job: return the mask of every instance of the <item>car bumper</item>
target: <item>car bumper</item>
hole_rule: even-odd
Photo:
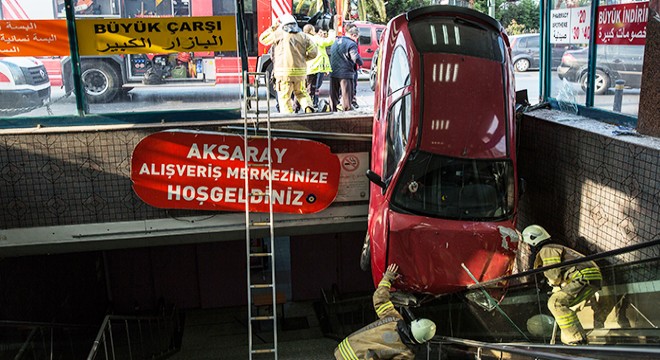
[[[4,111],[11,110],[19,110],[26,108],[39,107],[44,105],[50,103],[51,91],[51,87],[49,86],[39,90],[25,89],[6,91],[0,90],[0,109]]]
[[[570,67],[568,66],[561,66],[561,65],[557,67],[557,73],[558,77],[562,80],[565,79],[571,82],[576,82],[578,81],[576,72]]]

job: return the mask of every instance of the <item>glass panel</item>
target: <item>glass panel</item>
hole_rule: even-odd
[[[408,94],[397,101],[391,108],[388,120],[387,147],[386,161],[384,173],[384,180],[389,180],[393,174],[399,162],[403,157],[410,129],[411,111],[411,95]]]
[[[513,168],[510,161],[498,160],[480,160],[452,158],[419,151],[408,157],[403,172],[397,181],[392,204],[407,211],[445,219],[486,220],[503,219],[511,215],[513,208]]]
[[[390,69],[389,92],[391,93],[405,86],[410,84],[410,68],[407,57],[405,51],[402,47],[397,47],[392,58]]]
[[[409,25],[410,32],[417,49],[421,52],[436,52],[460,54],[491,59],[497,61],[502,61],[503,50],[500,46],[499,34],[493,31],[486,30],[478,25],[470,23],[461,23],[455,22],[453,18],[425,18],[414,22]]]
[[[13,117],[46,117],[50,115],[71,115],[76,113],[75,97],[70,96],[70,89],[63,87],[62,75],[64,67],[61,61],[62,56],[70,54],[66,21],[56,19],[57,8],[53,0],[16,0],[14,1],[0,1],[1,8],[0,17],[3,21],[0,42],[0,118]]]
[[[371,28],[364,28],[360,27],[358,28],[359,32],[359,36],[358,43],[360,45],[371,45]]]
[[[594,87],[594,107],[636,116],[638,109],[646,32],[645,28],[648,16],[647,8],[648,2],[601,1],[599,5],[597,19],[590,19],[590,4],[581,3],[578,7],[553,9],[551,13],[551,29],[561,32],[551,32],[551,43],[563,52],[557,71],[552,78],[552,87],[551,96],[564,101],[573,101],[582,105],[586,102],[589,30],[592,26],[596,26],[596,75]]]

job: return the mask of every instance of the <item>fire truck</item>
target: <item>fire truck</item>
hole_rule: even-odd
[[[88,103],[104,103],[113,101],[117,96],[136,87],[177,85],[175,86],[200,86],[240,82],[241,62],[238,52],[219,51],[215,52],[192,52],[188,53],[88,56],[81,57],[81,80]],[[333,26],[328,0],[255,0],[245,3],[243,28],[249,71],[266,71],[272,66],[267,53],[268,49],[258,43],[258,35],[273,23],[281,14],[294,12],[301,25],[311,23],[323,27]],[[235,0],[73,0],[76,18],[128,18],[233,15],[237,13]],[[65,19],[64,0],[0,0],[0,20],[32,20]],[[46,66],[53,86],[63,86],[69,94],[72,89],[72,70],[69,57],[45,57],[41,59]],[[165,70],[157,81],[151,81],[145,76],[156,63]],[[185,70],[177,69],[177,64],[185,64]]]

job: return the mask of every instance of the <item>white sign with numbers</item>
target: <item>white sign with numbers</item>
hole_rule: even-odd
[[[553,44],[588,44],[591,30],[590,15],[590,7],[582,7],[566,9],[551,10],[550,33],[550,42]]]

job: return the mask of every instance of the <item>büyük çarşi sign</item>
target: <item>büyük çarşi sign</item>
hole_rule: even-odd
[[[247,150],[242,136],[230,134],[176,130],[154,133],[142,139],[134,149],[131,164],[131,178],[135,193],[147,204],[160,208],[227,211],[244,211],[247,200],[251,212],[268,212],[271,199],[274,213],[295,213],[302,214],[319,212],[331,204],[337,195],[340,173],[339,157],[331,153],[327,145],[313,141],[301,139],[272,138],[270,153],[272,172],[268,169],[269,156],[267,138],[248,138]],[[269,190],[269,177],[272,178],[272,196],[266,196]],[[246,193],[246,177],[249,189]]]

